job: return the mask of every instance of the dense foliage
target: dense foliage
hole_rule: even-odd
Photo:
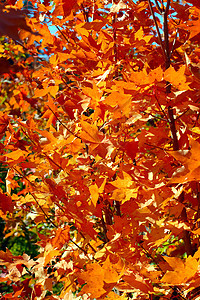
[[[200,34],[200,4],[198,0],[180,1],[166,0],[62,0],[10,1],[1,1],[0,12],[0,164],[0,279],[1,299],[121,299],[199,299],[200,267],[200,247],[199,243],[200,227],[200,129],[199,125],[200,101],[200,52],[199,48]]]

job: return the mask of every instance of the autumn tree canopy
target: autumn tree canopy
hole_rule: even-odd
[[[200,2],[196,0],[112,0],[37,0],[21,1],[0,1],[0,148],[0,217],[1,222],[0,281],[1,299],[28,299],[35,300],[74,299],[152,299],[200,299],[200,269],[200,122]],[[16,243],[23,248],[16,249]]]

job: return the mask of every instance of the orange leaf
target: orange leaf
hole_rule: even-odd
[[[81,125],[83,130],[80,135],[81,139],[82,139],[88,142],[95,143],[100,143],[102,141],[102,137],[99,133],[97,127],[94,125],[92,125],[84,121],[81,121]]]
[[[45,254],[44,267],[53,259],[51,258],[53,258],[61,253],[60,252],[59,250],[52,250],[48,252],[46,256]]]
[[[48,87],[48,91],[52,97],[55,97],[59,89],[59,87],[55,85],[56,86],[50,86]]]
[[[13,160],[17,161],[19,158],[27,156],[28,153],[25,151],[23,151],[19,149],[17,150],[16,150],[10,153],[5,154],[5,156]]]
[[[183,165],[184,166],[180,168],[174,173],[170,182],[175,183],[179,183],[196,180],[200,180],[200,163],[199,159],[200,151],[200,144],[196,141],[191,138],[190,140],[191,150],[184,150],[172,151],[168,153],[173,156],[175,159],[180,161]]]
[[[120,273],[118,268],[119,266],[120,265],[111,263],[109,256],[108,256],[106,260],[103,265],[103,269],[105,270],[104,281],[107,283],[115,283],[120,279],[123,274],[123,269],[120,270]]]
[[[87,271],[80,274],[79,277],[81,279],[85,281],[86,285],[82,288],[81,293],[90,293],[92,298],[98,298],[102,296],[106,291],[103,287],[104,285],[104,270],[98,263],[94,263],[92,264],[88,264],[87,267]]]
[[[44,97],[48,92],[48,90],[46,89],[37,89],[34,91],[34,95],[33,98],[42,97]]]
[[[185,65],[182,65],[177,72],[171,65],[164,73],[164,78],[167,82],[168,81],[179,90],[181,91],[186,90],[190,90],[189,84],[191,83],[186,82],[186,77],[184,73],[185,73]]]
[[[64,244],[68,242],[70,238],[70,234],[69,233],[70,228],[68,225],[65,229],[59,228],[58,228],[56,232],[56,236],[52,239],[52,245],[57,248],[60,249],[62,248]]]
[[[175,284],[181,284],[185,283],[185,282],[196,274],[198,267],[198,262],[194,257],[190,256],[185,260],[185,263],[182,259],[175,257],[163,257],[174,270],[172,271],[167,271],[166,273],[161,280],[161,282],[169,284],[177,285]]]

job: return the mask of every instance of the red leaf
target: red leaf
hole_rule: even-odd
[[[76,5],[77,1],[75,0],[64,0],[62,1],[63,11],[64,15],[66,16],[70,15],[71,12],[75,5]],[[58,1],[58,4],[60,4],[59,2],[61,1]]]
[[[13,212],[13,205],[11,197],[8,196],[2,193],[0,193],[0,209],[5,213],[9,212]]]
[[[199,0],[190,0],[186,1],[197,7],[200,8],[200,4]]]
[[[136,154],[138,150],[138,142],[134,141],[130,142],[121,142],[121,144],[123,148],[123,149],[129,157],[133,160],[135,159]]]

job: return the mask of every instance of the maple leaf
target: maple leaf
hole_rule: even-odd
[[[0,112],[0,136],[4,134],[9,123],[9,119],[6,113],[5,115],[3,112]]]
[[[195,64],[191,63],[190,59],[189,58],[185,52],[185,54],[186,62],[187,66],[191,72],[197,79],[199,82],[200,80],[200,64]]]
[[[173,174],[172,179],[169,181],[175,183],[180,183],[195,180],[199,180],[200,178],[200,164],[199,160],[200,144],[196,141],[190,138],[191,150],[184,150],[172,151],[168,153],[173,156],[175,159],[180,161],[183,165],[183,167],[178,168]]]
[[[13,212],[13,210],[14,206],[12,202],[12,198],[11,197],[6,195],[2,193],[0,193],[0,208],[6,215],[6,212]]]
[[[95,144],[99,144],[102,140],[103,139],[103,135],[99,132],[97,127],[94,125],[89,124],[88,122],[82,121],[81,120],[81,125],[83,130],[81,134],[80,135],[81,139],[86,140],[84,141],[90,142]]]
[[[200,4],[198,0],[189,0],[187,1],[195,6],[200,8]]]
[[[74,299],[78,297],[97,299],[155,298],[162,294],[161,298],[169,298],[175,285],[181,286],[184,295],[199,286],[198,266],[200,257],[199,242],[199,200],[200,186],[199,141],[200,137],[199,122],[199,22],[199,6],[196,0],[174,2],[166,1],[142,1],[110,1],[71,0],[53,1],[46,0],[36,2],[28,21],[25,11],[2,5],[0,28],[0,35],[6,35],[19,43],[25,38],[27,49],[5,42],[0,48],[2,66],[0,82],[0,139],[0,216],[5,224],[3,240],[10,242],[6,245],[17,252],[15,244],[22,235],[25,240],[31,234],[38,235],[39,255],[32,260],[27,255],[17,256],[8,251],[0,251],[1,282],[12,287],[13,292],[2,296],[27,299],[32,298],[38,299],[51,298]],[[15,7],[23,7],[23,1],[18,0]],[[15,0],[9,0],[8,4],[15,5]],[[28,238],[28,245],[32,245],[32,238]],[[15,62],[11,68],[8,61]],[[122,296],[112,291],[123,292]],[[11,197],[4,192],[6,188]]]
[[[189,84],[191,84],[187,82],[186,83],[187,79],[185,75],[185,67],[184,65],[180,67],[178,71],[177,71],[171,66],[166,70],[164,74],[164,78],[168,81],[178,89],[181,91],[190,89]]]
[[[56,0],[55,3],[56,7],[54,13],[55,14],[56,12],[59,16],[59,14],[66,16],[69,16],[72,10],[75,6],[78,3],[76,2],[80,2],[82,1],[72,0],[64,0],[60,1]]]
[[[127,5],[121,0],[117,3],[118,4],[113,3],[110,9],[110,12],[114,13],[118,13],[121,9],[126,9],[127,7]]]
[[[104,288],[105,283],[112,283],[116,282],[120,279],[123,274],[124,270],[123,269],[123,264],[120,259],[119,259],[118,263],[114,264],[111,263],[109,256],[108,256],[102,267],[97,263],[89,264],[87,267],[87,271],[80,274],[79,278],[83,280],[87,283],[83,288],[80,293],[86,292],[84,293],[90,293],[92,297],[98,298],[102,296],[102,295],[106,293],[106,291]],[[111,285],[109,289],[112,289]]]
[[[39,37],[40,33],[34,32],[33,32],[31,28],[27,25],[26,20],[25,13],[26,15],[27,11],[22,11],[18,9],[11,8],[6,11],[0,11],[0,34],[1,36],[6,35],[13,39],[14,41],[21,42],[19,31],[19,30],[23,30],[22,29],[31,33],[31,34],[38,35]]]
[[[199,31],[200,17],[199,19],[200,15],[200,9],[197,8],[193,9],[195,8],[191,8],[190,11],[192,13],[199,18],[197,20],[193,20],[188,22],[188,25],[189,29],[188,27],[190,34],[190,39],[191,39],[198,34],[199,34],[200,30]]]
[[[124,172],[123,173],[123,179],[122,179],[118,177],[115,181],[111,182],[112,185],[116,187],[117,188],[113,191],[112,196],[111,198],[119,201],[123,203],[131,199],[132,198],[137,197],[138,187],[136,187],[135,188],[134,183],[130,175]]]
[[[194,258],[190,256],[183,262],[180,258],[174,257],[165,257],[165,259],[169,264],[173,270],[174,271],[167,271],[166,273],[161,280],[161,282],[175,285],[178,284],[182,284],[186,282],[189,279],[194,276],[197,271],[198,265],[198,261]]]
[[[69,233],[70,227],[68,227],[64,229],[58,228],[56,232],[56,236],[52,239],[52,242],[53,246],[59,249],[63,247],[64,244],[68,242],[70,238],[70,234]]]
[[[103,193],[106,182],[107,179],[105,178],[103,182],[99,188],[96,183],[93,185],[89,186],[89,190],[91,194],[91,200],[95,207],[96,205],[100,194]]]
[[[87,283],[83,288],[81,292],[84,293],[90,293],[92,297],[97,298],[101,297],[107,291],[103,288],[104,284],[104,271],[102,267],[97,263],[92,263],[94,264],[87,265],[87,271],[79,275],[79,278],[83,280]]]
[[[131,96],[126,94],[122,93],[122,90],[121,92],[113,91],[103,102],[103,103],[108,105],[112,107],[117,109],[119,107],[120,112],[124,115],[128,117],[131,109]]]
[[[60,251],[59,250],[55,250],[50,247],[49,246],[49,250],[48,247],[46,247],[46,250],[44,254],[44,266],[46,266],[52,259],[60,254]],[[44,271],[41,269],[42,270],[38,270],[39,272],[35,275],[41,277],[42,274],[39,273]]]
[[[132,142],[121,142],[122,147],[123,149],[132,160],[134,160],[137,152],[138,150],[138,142],[134,141],[130,141]]]

